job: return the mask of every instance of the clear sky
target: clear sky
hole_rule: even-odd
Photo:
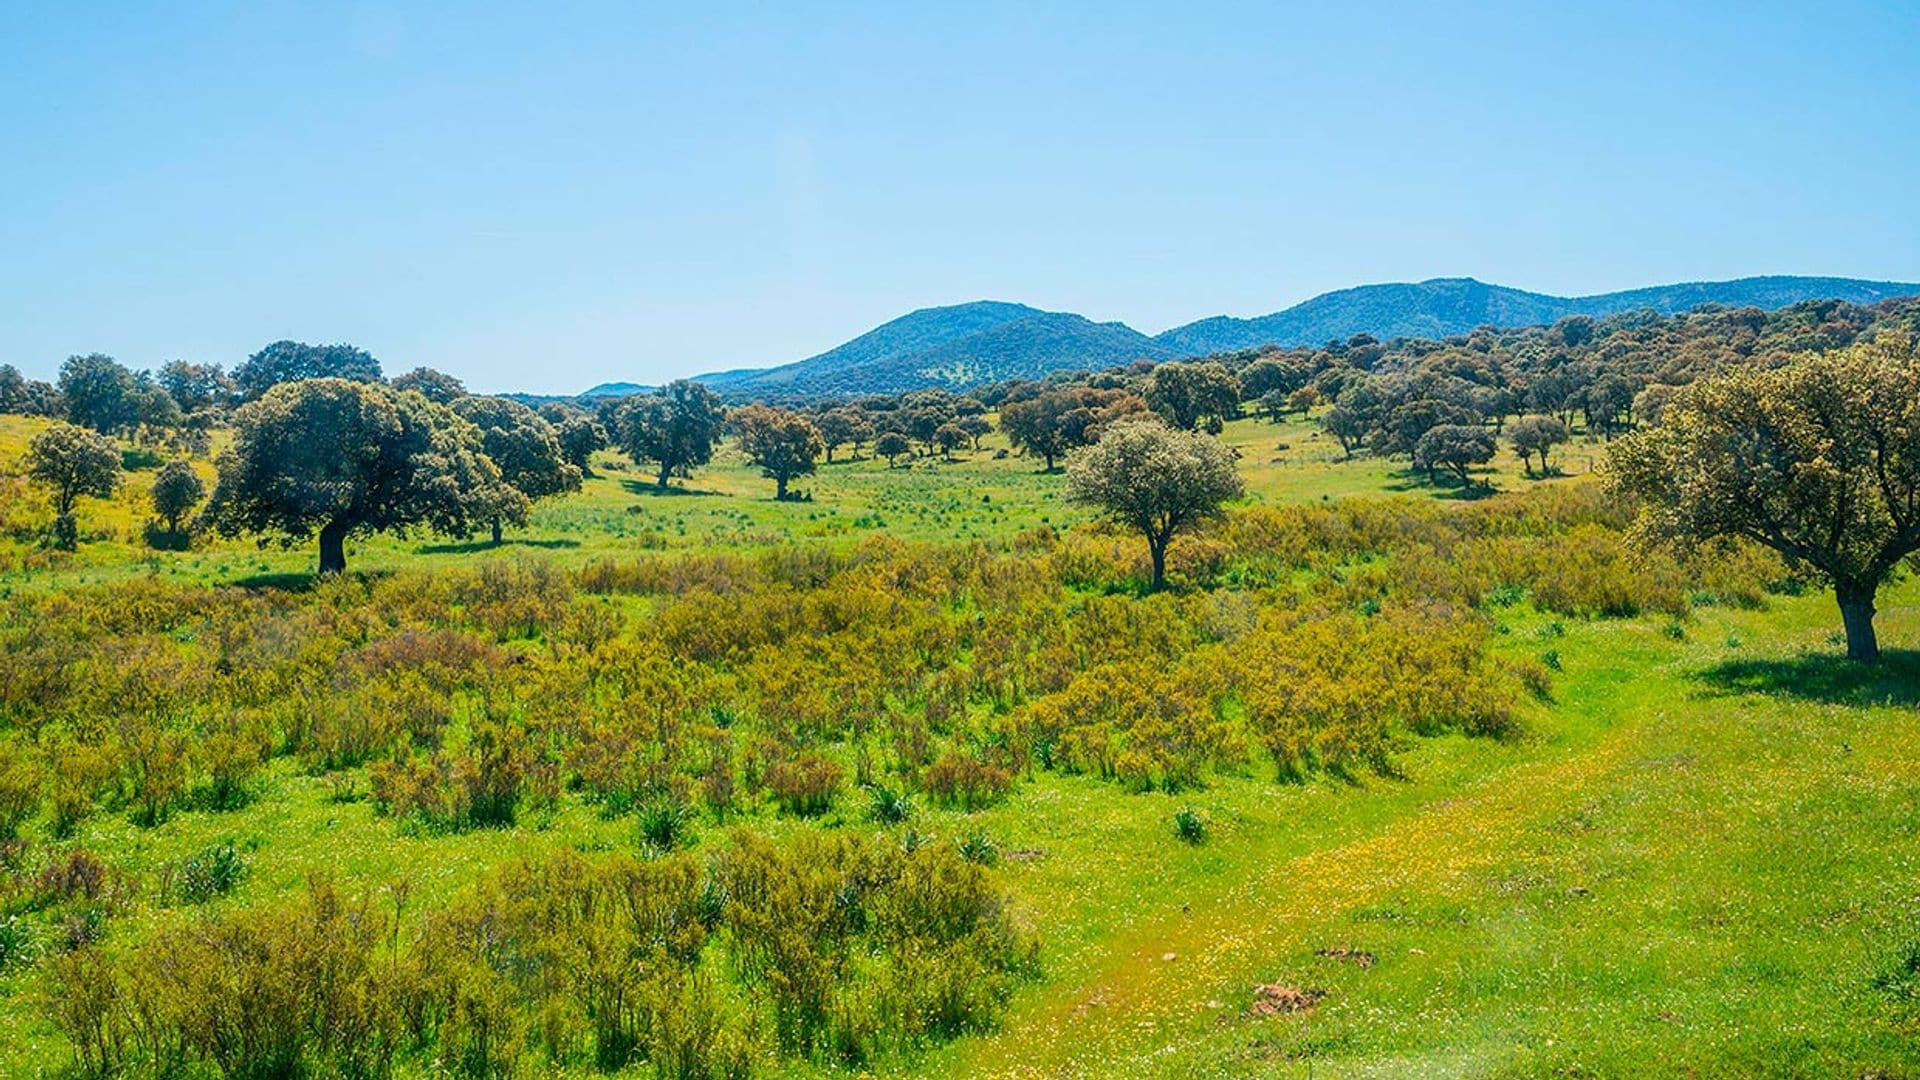
[[[553,391],[800,359],[913,308],[990,297],[1122,321],[1150,332],[1212,314],[1256,315],[1350,284],[1461,275],[1559,294],[1775,272],[1920,280],[1920,2],[1729,3],[1313,4],[691,4],[91,3],[21,0],[0,21],[0,360],[47,378],[70,352],[105,351],[138,368],[177,358],[233,364],[274,338],[351,342],[371,350],[392,374],[425,363],[483,390]]]

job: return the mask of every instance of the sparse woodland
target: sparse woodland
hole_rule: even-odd
[[[628,1070],[667,1078],[930,1067],[959,1074],[1032,1060],[1059,1072],[1105,1047],[1119,1071],[1217,1066],[1223,1055],[1337,1053],[1252,1024],[1334,1023],[1329,1039],[1399,1039],[1430,991],[1466,992],[1418,963],[1448,940],[1480,940],[1483,911],[1571,919],[1569,905],[1646,869],[1622,853],[1673,820],[1731,835],[1775,808],[1685,803],[1717,788],[1660,778],[1705,771],[1755,739],[1785,762],[1802,753],[1841,761],[1834,732],[1808,732],[1760,697],[1741,741],[1728,697],[1681,692],[1649,702],[1633,684],[1673,688],[1712,674],[1724,696],[1777,669],[1728,667],[1744,656],[1742,635],[1837,648],[1812,605],[1824,589],[1857,600],[1870,570],[1897,639],[1880,675],[1818,675],[1832,685],[1895,686],[1910,673],[1919,437],[1912,400],[1885,400],[1850,428],[1863,448],[1814,494],[1775,486],[1731,524],[1661,478],[1716,475],[1713,396],[1760,384],[1769,409],[1793,410],[1790,374],[1808,353],[1911,377],[1919,307],[1805,304],[1771,313],[1620,316],[1445,341],[1350,341],[947,392],[730,409],[691,382],[593,408],[467,397],[457,381],[424,369],[392,381],[366,353],[279,342],[238,367],[134,374],[103,357],[75,357],[56,387],[0,372],[0,1067],[76,1076],[563,1076]],[[1808,1069],[1859,1059],[1897,1066],[1915,979],[1899,960],[1892,893],[1860,899],[1863,932],[1892,943],[1856,964],[1851,992],[1869,1004],[1810,1035]],[[1796,533],[1770,543],[1768,509],[1837,498],[1873,533],[1826,560]],[[1886,844],[1836,839],[1834,868],[1767,865],[1797,884],[1885,871]],[[1321,986],[1246,1001],[1247,966],[1292,956]],[[1172,1025],[1208,1056],[1150,1065],[1136,1020]],[[1155,1014],[1154,963],[1195,982],[1179,1019]],[[1698,943],[1719,931],[1719,901],[1689,893],[1675,904]],[[1370,1005],[1365,977],[1411,979],[1379,994],[1393,1022],[1370,1028],[1339,1010]],[[1287,846],[1340,829],[1350,862],[1330,869]],[[1848,727],[1845,756],[1884,764],[1899,738]],[[1338,909],[1342,938],[1296,943],[1286,921]],[[1105,920],[1118,911],[1186,943],[1163,948]],[[1855,776],[1862,804],[1891,805],[1883,782]],[[1038,1041],[1063,1025],[1096,1025],[1080,1044]],[[1848,467],[1882,474],[1863,510]],[[1726,1041],[1765,1018],[1729,1005]],[[1486,785],[1529,768],[1510,806]],[[1469,829],[1441,834],[1462,806],[1487,815]],[[1857,705],[1892,711],[1899,691],[1862,693]],[[1674,732],[1696,723],[1711,739],[1676,750]],[[1576,451],[1608,482],[1557,467]],[[1569,1064],[1544,1048],[1519,1069]],[[1797,908],[1753,931],[1803,925]],[[1138,882],[1160,878],[1165,895],[1144,902]]]

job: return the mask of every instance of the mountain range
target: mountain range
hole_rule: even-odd
[[[1140,360],[1167,361],[1250,347],[1315,345],[1365,332],[1379,338],[1456,336],[1482,326],[1511,327],[1548,324],[1573,314],[1600,317],[1644,308],[1668,315],[1711,304],[1772,310],[1805,300],[1835,299],[1862,304],[1920,293],[1920,284],[1827,277],[1772,276],[1658,286],[1578,297],[1553,296],[1460,278],[1362,286],[1326,293],[1289,308],[1255,318],[1211,317],[1148,336],[1120,322],[1095,322],[1077,314],[1047,311],[1017,303],[982,301],[912,311],[816,356],[772,368],[732,370],[695,377],[729,398],[784,398],[828,394],[889,393],[934,386],[957,388],[1008,378],[1037,378],[1058,370],[1098,370]],[[583,398],[631,393],[644,388],[632,383],[606,383],[585,392]]]

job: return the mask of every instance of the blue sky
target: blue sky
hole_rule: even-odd
[[[1774,272],[1920,280],[1920,3],[1624,4],[1407,5],[717,4],[11,4],[0,41],[0,360],[46,378],[70,352],[106,351],[139,368],[178,358],[233,364],[273,338],[354,342],[394,372],[425,363],[481,389],[553,391],[800,359],[912,308],[982,298],[1015,300],[1157,330],[1212,314],[1258,315],[1349,284],[1460,275],[1561,294]]]

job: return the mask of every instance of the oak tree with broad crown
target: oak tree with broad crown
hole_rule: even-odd
[[[760,405],[749,405],[734,411],[728,420],[739,436],[742,450],[750,460],[761,468],[762,474],[776,482],[776,500],[787,500],[789,483],[792,479],[815,472],[818,459],[824,451],[824,440],[815,425],[805,417],[789,410]]]
[[[623,399],[612,411],[613,422],[608,429],[636,464],[648,460],[656,465],[658,489],[666,491],[672,474],[690,474],[692,468],[709,463],[722,435],[727,411],[719,396],[700,384],[684,379],[672,382],[656,392]]]
[[[1685,548],[1725,537],[1743,538],[1777,551],[1794,564],[1817,571],[1833,587],[1845,627],[1848,658],[1871,663],[1880,657],[1873,623],[1877,590],[1920,550],[1920,359],[1910,338],[1887,335],[1832,353],[1804,355],[1774,369],[1747,368],[1690,385],[1664,407],[1661,425],[1617,440],[1609,455],[1614,484],[1640,499],[1639,531],[1648,539]]]
[[[378,383],[324,377],[278,385],[234,413],[235,443],[218,460],[219,479],[206,515],[222,534],[277,533],[289,544],[319,534],[319,574],[334,574],[345,570],[344,540],[350,535],[424,528],[466,538],[501,497],[501,472],[482,451],[479,431],[446,407]]]
[[[1152,589],[1164,588],[1166,550],[1175,533],[1202,519],[1218,515],[1222,503],[1239,497],[1244,489],[1230,449],[1209,435],[1170,429],[1156,417],[1131,416],[1112,423],[1093,446],[1074,451],[1067,462],[1067,496],[1071,501],[1100,509],[1112,520],[1139,531],[1148,542],[1152,566]]]

